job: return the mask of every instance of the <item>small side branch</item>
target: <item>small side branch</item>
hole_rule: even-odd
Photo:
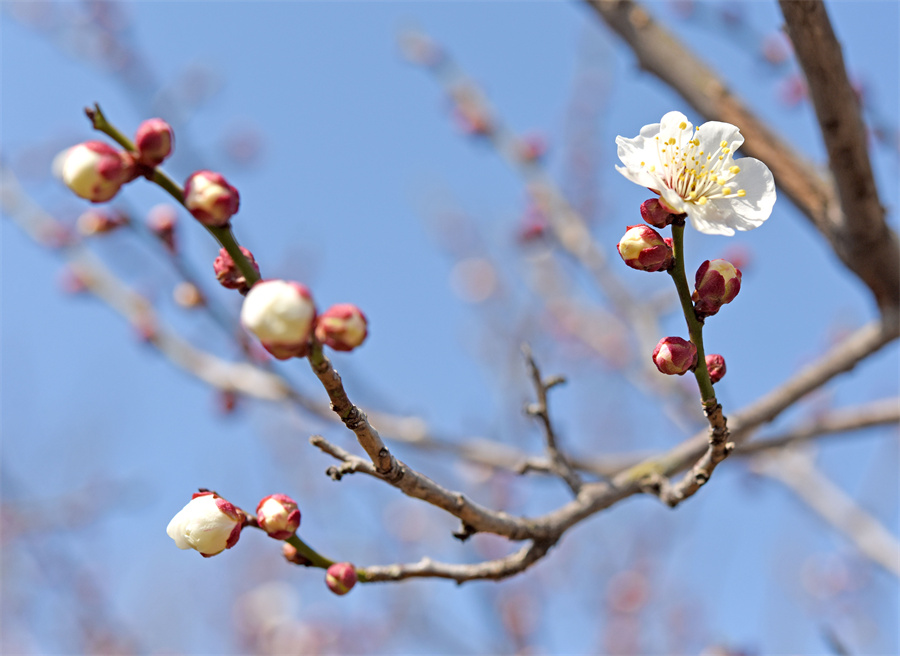
[[[555,376],[544,380],[529,346],[524,344],[522,350],[528,364],[531,377],[536,392],[537,402],[526,406],[526,412],[540,420],[544,431],[547,453],[549,457],[551,470],[565,482],[576,497],[579,492],[583,483],[581,478],[558,447],[556,434],[550,418],[548,406],[548,392],[552,387],[566,382],[562,376]]]
[[[556,540],[535,541],[516,552],[504,558],[473,564],[452,564],[437,562],[425,557],[417,563],[367,567],[360,570],[360,580],[365,583],[397,581],[412,578],[442,578],[454,580],[459,584],[473,580],[491,580],[498,581],[520,573],[545,556],[554,544]]]

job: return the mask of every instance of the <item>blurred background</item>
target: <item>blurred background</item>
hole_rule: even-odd
[[[235,339],[241,296],[217,286],[211,268],[218,246],[184,211],[178,212],[177,262],[140,226],[169,199],[162,190],[139,179],[109,204],[134,226],[83,237],[87,205],[50,174],[54,156],[75,143],[96,138],[82,112],[94,102],[128,135],[146,118],[161,116],[176,127],[175,155],[163,166],[179,182],[201,167],[221,171],[242,195],[233,230],[267,276],[300,280],[311,288],[320,309],[341,301],[359,304],[370,320],[370,338],[358,352],[332,355],[352,399],[367,410],[414,418],[444,440],[443,451],[391,441],[395,454],[416,469],[490,507],[533,516],[565,504],[569,490],[557,479],[490,468],[458,456],[455,445],[482,443],[539,456],[543,448],[540,427],[521,410],[535,396],[519,346],[527,341],[545,374],[564,374],[569,382],[551,392],[551,413],[566,450],[599,459],[670,448],[703,427],[690,381],[642,377],[649,355],[580,264],[559,250],[535,199],[535,166],[584,219],[622,286],[657,309],[663,335],[685,332],[667,278],[630,270],[619,261],[614,246],[649,194],[616,173],[615,136],[633,136],[674,108],[702,122],[674,92],[638,69],[634,55],[587,7],[576,3],[194,3],[4,2],[1,9],[3,198],[2,245],[2,581],[0,651],[6,654],[83,653],[416,653],[744,653],[897,653],[898,578],[867,559],[784,486],[736,457],[720,467],[710,486],[673,512],[650,497],[634,497],[584,522],[528,572],[502,583],[417,580],[359,586],[344,598],[328,592],[321,571],[288,565],[277,542],[247,529],[236,547],[212,559],[176,549],[164,528],[197,488],[207,486],[249,512],[268,493],[290,494],[302,507],[301,537],[325,555],[362,566],[431,558],[462,563],[500,557],[517,547],[491,535],[455,540],[456,520],[371,478],[351,475],[336,483],[323,473],[334,461],[307,443],[314,432],[359,453],[351,433],[298,407],[219,392],[163,357],[134,325],[89,294],[66,263],[58,231],[35,240],[23,229],[44,212],[84,242],[116,278],[147,300],[157,320],[196,347],[233,363],[245,357]],[[725,355],[729,373],[716,389],[726,413],[749,404],[877,315],[868,293],[788,200],[781,198],[764,227],[729,239],[686,232],[689,273],[705,259],[728,257],[745,273],[740,297],[706,324],[706,351]],[[762,118],[819,166],[826,162],[821,139],[776,4],[678,1],[647,4],[647,9],[705,59]],[[876,180],[892,226],[897,229],[900,5],[881,2],[829,2],[827,7],[864,107]],[[803,456],[896,537],[898,532],[897,425],[822,439]],[[772,434],[832,409],[898,396],[898,349],[894,343],[804,401],[763,432]],[[304,396],[322,403],[327,397],[303,361],[274,364]],[[512,153],[484,134],[487,124],[523,147]],[[434,54],[454,60],[454,75],[435,74]],[[197,290],[209,304],[191,305]]]

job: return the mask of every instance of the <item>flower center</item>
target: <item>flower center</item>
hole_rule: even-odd
[[[722,141],[714,152],[708,153],[700,149],[699,127],[695,129],[694,138],[683,142],[681,133],[678,138],[671,137],[665,143],[656,135],[658,159],[663,170],[657,173],[666,185],[687,202],[703,205],[709,201],[734,195],[741,197],[747,195],[744,189],[735,189],[731,181],[740,171],[740,167],[734,165],[730,149],[726,141]],[[683,123],[680,126],[683,131],[688,125]],[[648,171],[655,172],[655,166],[651,166]]]

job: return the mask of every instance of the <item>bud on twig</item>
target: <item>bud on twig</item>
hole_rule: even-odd
[[[703,262],[696,273],[696,280],[695,291],[692,296],[696,313],[701,317],[711,316],[717,313],[722,305],[729,303],[737,296],[741,286],[741,272],[726,260],[717,259]]]
[[[147,216],[147,226],[163,243],[170,252],[176,252],[175,231],[177,223],[177,212],[173,206],[166,204],[162,204],[152,207]]]
[[[269,280],[256,283],[245,297],[241,313],[241,320],[244,326],[258,338],[267,351],[277,358],[282,360],[306,355],[316,315],[316,309],[309,291],[303,284],[279,280]]]
[[[661,373],[669,375],[682,375],[696,366],[698,359],[697,348],[693,343],[678,337],[669,337],[662,338],[652,353],[652,360]]]
[[[726,367],[724,357],[719,354],[710,354],[705,356],[705,360],[712,384],[714,384],[720,381],[724,376],[726,372]]]
[[[326,573],[326,583],[330,590],[338,595],[343,595],[350,591],[354,586],[358,579],[354,566],[350,563],[336,563],[330,566]]]
[[[237,266],[230,255],[225,248],[222,248],[219,253],[214,262],[214,269],[217,279],[224,288],[241,290],[242,294],[249,290],[246,280],[243,274]],[[259,268],[251,252],[244,247],[240,247],[240,250],[247,260],[259,275]]]
[[[170,125],[165,121],[159,118],[154,118],[143,121],[136,132],[135,145],[138,155],[137,159],[142,164],[153,167],[158,166],[171,154],[174,144],[174,133]]]
[[[318,317],[316,324],[315,335],[319,341],[338,351],[350,351],[361,345],[367,336],[367,319],[360,309],[352,304],[338,304],[331,307]]]
[[[669,208],[663,205],[657,197],[643,202],[640,207],[640,212],[643,220],[652,226],[662,229],[671,224],[674,220],[676,215],[671,212]]]
[[[640,225],[628,226],[627,231],[618,244],[617,248],[624,262],[631,268],[651,272],[667,270],[673,263],[672,239],[665,239],[657,232],[648,226]]]
[[[238,190],[230,185],[221,174],[206,170],[202,170],[194,173],[186,180],[184,187],[185,206],[198,221],[209,227],[224,227],[228,225],[231,217],[238,212],[240,200]]]
[[[62,178],[66,185],[78,196],[96,203],[109,201],[117,194],[122,185],[133,178],[134,164],[132,157],[124,151],[119,151],[103,142],[97,141],[88,141],[72,147],[65,154],[62,165]]]
[[[278,540],[286,540],[294,534],[300,526],[301,514],[295,501],[286,495],[274,494],[263,498],[257,506],[257,519],[260,527],[271,537]]]
[[[244,518],[243,513],[229,502],[212,492],[200,492],[193,495],[192,499],[170,522],[167,528],[167,533],[175,542],[179,549],[195,549],[205,557],[210,557],[232,547],[238,542]]]

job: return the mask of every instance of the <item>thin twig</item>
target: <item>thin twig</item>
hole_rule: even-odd
[[[564,378],[560,376],[544,379],[533,356],[530,347],[523,343],[522,350],[528,364],[532,381],[537,397],[537,403],[526,405],[526,413],[539,419],[543,428],[546,444],[546,448],[553,472],[561,478],[569,487],[573,494],[577,496],[583,484],[580,476],[572,467],[563,453],[558,447],[556,435],[550,417],[548,405],[548,391],[553,387],[564,382]]]

